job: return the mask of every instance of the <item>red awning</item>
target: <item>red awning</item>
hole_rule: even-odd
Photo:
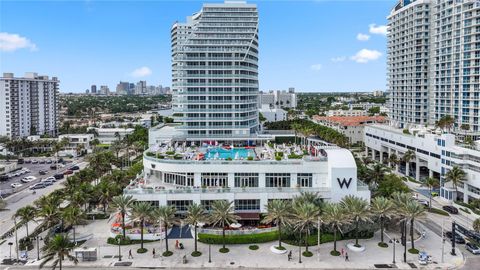
[[[239,220],[259,220],[260,218],[260,214],[258,213],[247,213],[244,212],[240,213],[236,213],[236,214],[239,218]]]

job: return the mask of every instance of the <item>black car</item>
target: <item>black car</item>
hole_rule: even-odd
[[[1,174],[3,175],[0,175],[0,181],[4,182],[2,181],[8,181],[9,180],[9,176],[5,174]]]
[[[75,165],[71,167],[68,169],[74,171],[76,170],[79,170],[80,169],[79,166]]]
[[[460,244],[465,244],[466,242],[464,238],[459,234],[457,233],[455,233],[455,243]],[[447,231],[445,234],[445,235],[448,239],[452,240],[452,235],[453,235],[451,231]]]
[[[457,208],[453,206],[443,206],[442,209],[452,214],[458,214],[458,212],[459,212]]]
[[[59,179],[60,179],[64,178],[64,174],[62,173],[57,173],[59,174],[55,174],[54,177],[54,178],[58,180]]]
[[[46,175],[47,173],[47,171],[41,170],[39,172],[40,175]]]
[[[24,159],[18,159],[17,162],[17,164],[24,164]]]

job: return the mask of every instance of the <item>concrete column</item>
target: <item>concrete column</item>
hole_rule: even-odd
[[[390,167],[391,167],[390,157],[391,155],[391,148],[387,148],[388,154],[388,158],[387,156],[388,160],[388,164],[387,162],[389,168]]]
[[[379,153],[380,155],[379,160],[380,158],[380,163],[383,164],[383,153],[380,149]]]
[[[397,163],[395,165],[395,171],[398,172],[399,170],[399,163],[397,160]],[[399,155],[398,151],[395,150],[395,154],[397,157],[397,159],[399,159]]]
[[[201,187],[201,173],[194,173],[194,186],[199,187]]]
[[[409,174],[410,170],[410,165],[409,167],[410,163],[411,162],[407,162],[406,164],[406,168],[405,172],[407,173],[405,173],[407,177],[411,174]]]
[[[433,170],[429,169],[428,170],[429,174],[429,178],[432,178],[433,176]]]
[[[365,147],[365,154],[368,158],[369,153],[369,149],[366,145]]]
[[[264,188],[266,185],[265,173],[259,173],[259,188]]]
[[[228,184],[227,182],[228,187],[232,188],[235,187],[234,173],[228,173]]]
[[[420,160],[417,156],[416,161],[416,173],[415,177],[418,182],[420,179]]]

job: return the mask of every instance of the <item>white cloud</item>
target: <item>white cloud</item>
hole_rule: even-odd
[[[370,24],[369,27],[369,31],[372,35],[373,34],[387,35],[388,27],[387,25],[382,25]]]
[[[381,57],[382,53],[376,50],[362,49],[353,56],[350,59],[358,63],[366,63],[370,61],[376,60]]]
[[[29,49],[32,51],[36,51],[37,49],[36,45],[30,41],[30,40],[17,34],[13,34],[5,32],[0,32],[0,51],[8,52],[12,52],[19,49],[25,49],[23,48]]]
[[[138,78],[141,77],[145,77],[151,75],[152,73],[151,69],[145,66],[136,69],[130,73],[130,76]]]
[[[316,71],[318,71],[322,69],[322,64],[314,64],[310,66],[310,69]]]
[[[344,56],[339,56],[341,57],[337,57],[331,58],[331,61],[335,63],[342,62],[346,60],[346,57]]]
[[[360,33],[358,33],[357,36],[357,40],[362,41],[368,41],[370,38],[370,36],[366,34]]]

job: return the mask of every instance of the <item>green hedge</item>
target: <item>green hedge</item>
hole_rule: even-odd
[[[269,232],[256,234],[242,235],[225,235],[225,244],[242,244],[261,243],[270,242],[278,240],[278,231]],[[216,235],[200,233],[198,235],[198,241],[204,243],[219,244],[223,244],[222,235]]]
[[[445,216],[449,216],[449,213],[443,210],[437,208],[433,208],[433,207],[428,210],[429,212]]]
[[[118,235],[114,238],[110,237],[107,239],[107,243],[113,245],[118,245],[118,240],[116,239],[121,239],[120,245],[127,245],[140,244],[141,242],[140,240],[132,240],[128,237],[123,238],[123,235]],[[145,243],[154,242],[158,240],[144,240],[143,242]]]
[[[463,206],[469,209],[474,213],[478,215],[480,215],[480,210],[474,206],[471,205],[467,203],[465,203],[462,201],[456,201],[455,203],[459,205]],[[464,211],[466,212],[465,209]]]

